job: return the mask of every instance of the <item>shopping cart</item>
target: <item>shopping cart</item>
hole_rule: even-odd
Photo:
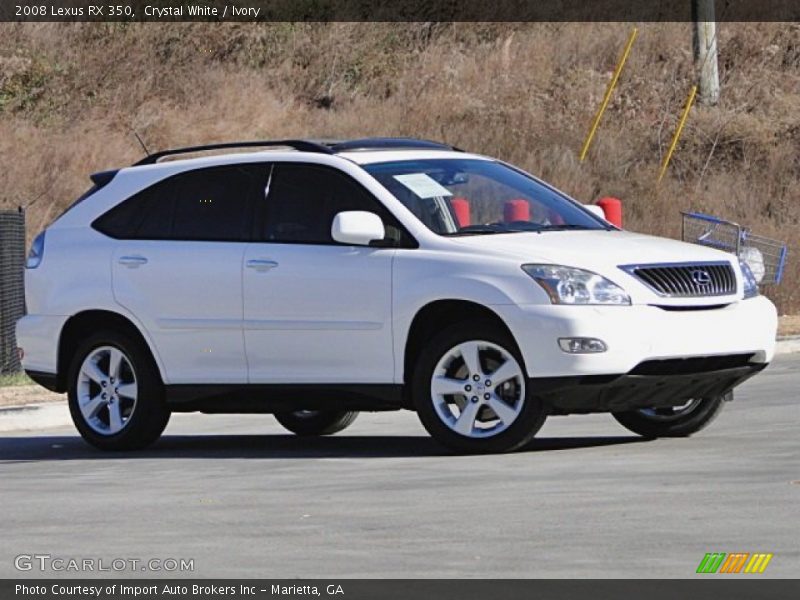
[[[682,212],[682,240],[714,248],[735,254],[749,266],[760,286],[781,283],[787,254],[787,246],[782,242],[753,234],[749,229],[734,222],[728,221],[707,214]]]

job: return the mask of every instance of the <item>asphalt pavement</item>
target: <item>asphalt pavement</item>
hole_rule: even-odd
[[[503,456],[452,456],[441,450],[426,434],[412,413],[362,414],[351,428],[330,438],[302,439],[286,434],[271,416],[175,415],[160,443],[140,453],[104,454],[85,445],[69,427],[0,436],[0,577],[158,576],[301,578],[417,577],[492,578],[692,577],[705,552],[766,552],[774,555],[762,577],[798,577],[800,568],[800,354],[779,356],[769,369],[740,388],[735,399],[708,429],[691,438],[645,441],[628,432],[607,415],[551,417],[529,449]],[[14,560],[21,555],[45,555],[55,559],[89,559],[108,568],[113,560],[192,559],[194,571],[175,572],[134,570],[94,572],[39,570],[37,559]],[[30,571],[17,571],[15,564],[33,564]]]

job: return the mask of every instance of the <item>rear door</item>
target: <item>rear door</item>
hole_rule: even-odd
[[[264,165],[233,165],[189,171],[170,178],[136,195],[101,218],[98,228],[119,239],[112,261],[113,287],[116,300],[135,315],[150,335],[163,362],[168,383],[244,383],[248,379],[242,332],[242,259],[251,234],[253,201],[260,187],[263,196]]]
[[[377,213],[391,229],[395,223],[389,213],[372,195],[346,174],[330,167],[310,164],[275,163],[269,182],[264,215],[258,226],[257,240],[248,246],[244,259],[244,330],[251,383],[391,383],[394,377],[391,320],[391,276],[394,247],[343,246],[331,238],[332,220],[339,211],[365,210]]]

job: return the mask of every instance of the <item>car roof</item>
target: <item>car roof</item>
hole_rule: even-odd
[[[276,149],[253,152],[236,152],[170,160],[147,165],[134,165],[123,169],[128,172],[139,171],[156,171],[229,165],[250,162],[266,162],[273,160],[288,162],[295,160],[306,162],[325,163],[330,164],[330,158],[341,158],[361,166],[378,163],[411,160],[444,159],[468,159],[493,160],[485,156],[463,152],[431,150],[388,150],[364,152],[346,152],[334,155],[321,155],[316,153],[289,151]],[[92,174],[92,180],[116,173],[118,169]]]
[[[491,160],[487,157],[468,153],[440,142],[410,138],[362,138],[353,140],[276,140],[229,142],[177,148],[149,154],[124,170],[129,171],[155,171],[205,167],[254,161],[307,159],[313,156],[317,158],[308,162],[328,162],[322,157],[339,157],[359,165],[408,160],[465,158]],[[118,170],[112,170],[93,174],[91,179],[97,183],[113,176]],[[200,154],[212,151],[218,152],[223,150],[231,150],[220,154]],[[253,151],[243,151],[252,147]],[[199,156],[187,157],[194,154]]]
[[[458,149],[440,142],[413,138],[379,137],[345,140],[295,139],[269,140],[253,140],[226,142],[176,148],[148,154],[133,166],[151,165],[156,163],[164,157],[207,151],[240,148],[289,148],[298,151],[332,155],[344,152],[397,149],[414,149],[418,150],[427,149],[459,151]]]
[[[383,150],[379,151],[374,151],[344,152],[338,155],[360,165],[364,165],[376,163],[409,160],[440,159],[466,159],[464,158],[490,160],[486,157],[459,151],[433,150]]]

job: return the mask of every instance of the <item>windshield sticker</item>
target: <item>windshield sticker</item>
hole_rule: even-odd
[[[452,193],[425,173],[416,173],[412,174],[395,175],[394,178],[419,197],[423,199],[452,196]]]

